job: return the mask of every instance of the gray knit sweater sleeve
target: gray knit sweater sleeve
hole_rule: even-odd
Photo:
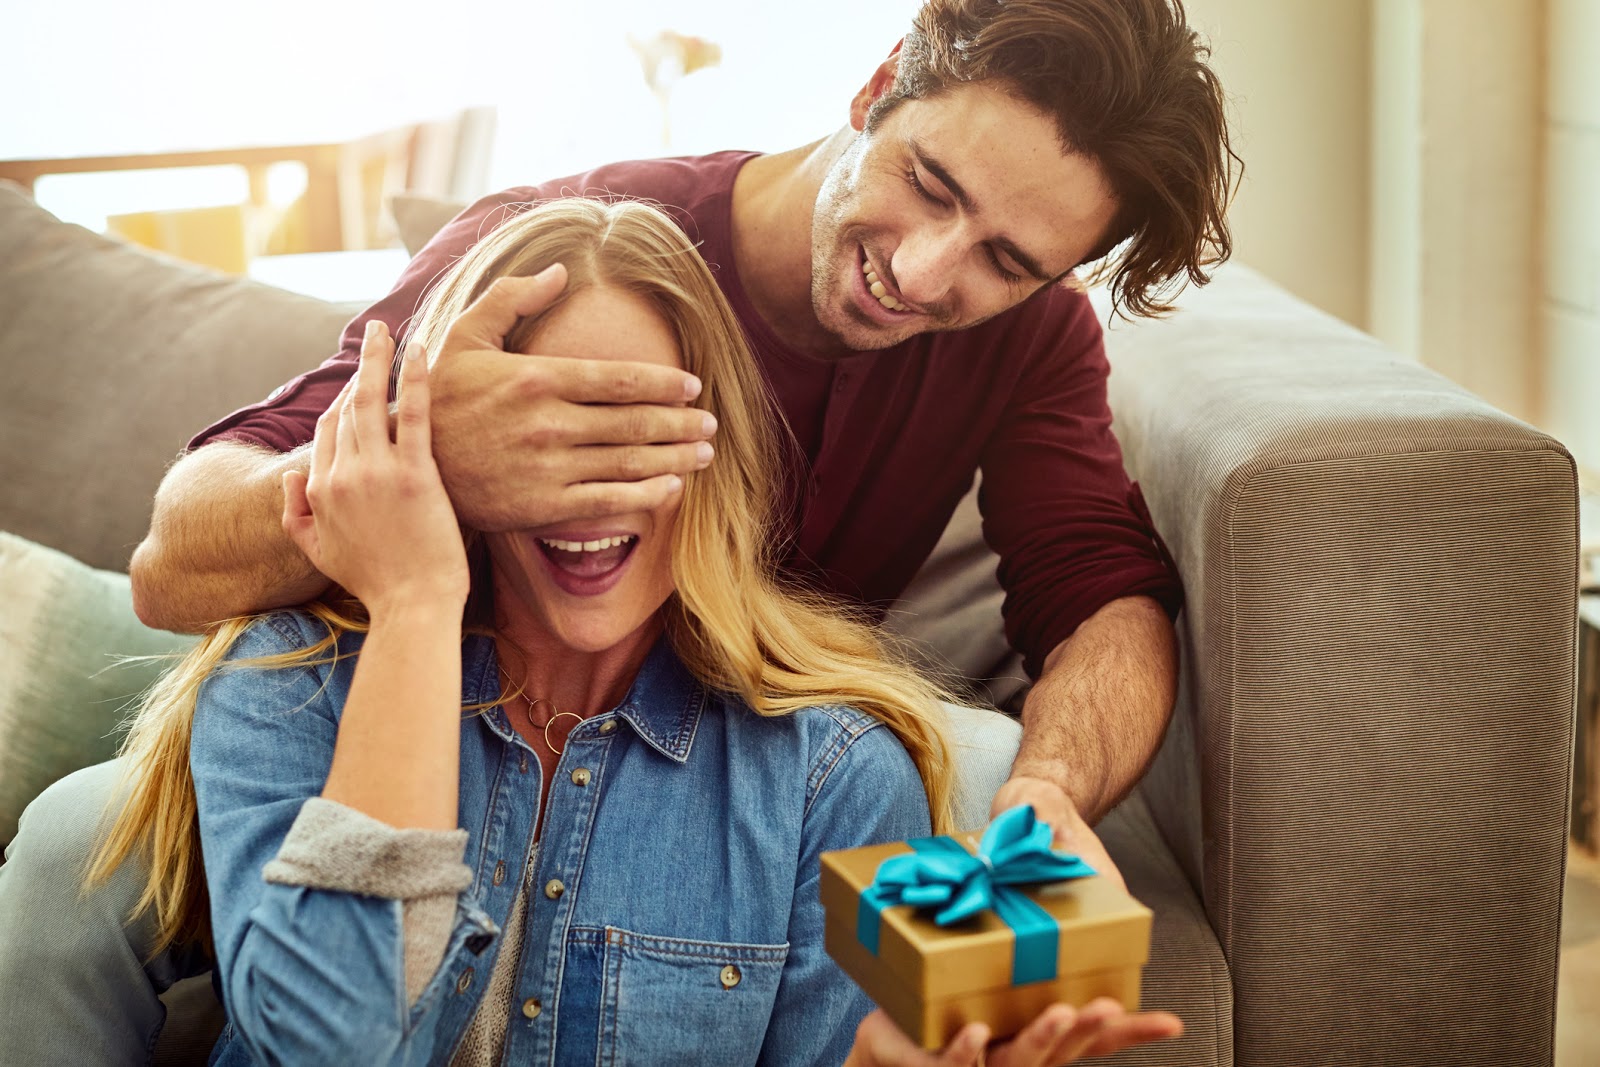
[[[338,802],[315,796],[305,802],[275,858],[263,870],[263,878],[270,883],[401,900],[403,949],[408,1004],[415,1002],[442,961],[454,923],[456,898],[472,883],[472,872],[463,861],[468,838],[465,830],[398,829]]]

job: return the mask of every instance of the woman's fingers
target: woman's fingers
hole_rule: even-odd
[[[1050,1006],[999,1049],[989,1061],[997,1067],[1049,1067],[1056,1064],[1071,1062],[1069,1037],[1078,1034],[1083,1021],[1078,1012],[1069,1005],[1059,1003]]]
[[[310,480],[315,484],[326,477],[336,456],[338,445],[338,429],[347,399],[353,389],[356,380],[353,375],[345,384],[324,413],[318,418],[313,441]]]
[[[970,1023],[962,1028],[944,1049],[939,1059],[939,1063],[948,1067],[964,1067],[981,1063],[982,1054],[990,1038],[991,1032],[986,1025],[979,1023]]]
[[[355,428],[354,405],[355,396],[360,387],[360,378],[359,371],[353,376],[341,393],[334,431],[334,437],[336,444],[336,458],[350,458],[359,454],[360,450]]]
[[[426,353],[422,345],[412,342],[407,345],[401,363],[395,442],[402,459],[417,462],[431,459],[430,395]]]
[[[1067,1025],[1057,1024],[1050,1036],[1053,1040],[1042,1062],[1057,1063],[1071,1063],[1082,1057],[1103,1034],[1109,1019],[1113,1016],[1125,1014],[1118,1003],[1099,1001],[1094,1001],[1073,1016]]]
[[[858,1027],[854,1045],[845,1067],[976,1067],[990,1035],[989,1028],[980,1022],[964,1026],[941,1052],[935,1053],[922,1049],[894,1023],[882,1009],[877,1009],[866,1017]]]
[[[1121,1017],[1108,1022],[1101,1033],[1085,1052],[1090,1056],[1106,1056],[1126,1048],[1161,1040],[1168,1040],[1181,1036],[1184,1029],[1182,1022],[1177,1016],[1164,1012],[1142,1012]]]
[[[364,449],[378,449],[389,444],[387,412],[388,386],[393,365],[394,345],[385,323],[373,318],[367,324],[356,374],[357,384],[349,403],[353,420],[354,439],[358,447]]]
[[[308,481],[307,475],[299,471],[287,471],[282,478],[284,505],[282,520],[283,528],[292,541],[315,566],[319,560],[318,541],[315,528],[315,521],[306,492]]]

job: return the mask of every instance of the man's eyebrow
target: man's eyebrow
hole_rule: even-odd
[[[940,161],[930,155],[916,140],[910,142],[911,151],[919,163],[941,183],[964,210],[977,215],[979,210],[971,196]],[[1001,237],[994,240],[993,244],[1003,251],[1037,281],[1050,281],[1053,276],[1047,274],[1037,260],[1020,249],[1009,238]]]

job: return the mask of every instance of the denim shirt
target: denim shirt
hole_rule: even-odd
[[[412,1005],[405,994],[401,900],[263,881],[263,869],[273,860],[306,800],[321,794],[355,660],[291,669],[229,665],[209,678],[200,692],[191,749],[221,991],[230,1022],[211,1057],[218,1064],[448,1064],[477,1009],[499,953],[517,951],[500,937],[528,861],[535,863],[503,1064],[839,1064],[871,1003],[826,954],[818,889],[820,852],[929,834],[923,786],[905,749],[882,723],[854,709],[829,705],[769,719],[694,679],[663,640],[652,650],[622,704],[573,728],[558,762],[538,849],[533,848],[542,765],[499,707],[462,719],[459,815],[472,882],[459,896],[442,963]],[[257,622],[237,643],[231,659],[270,656],[306,646],[326,635],[321,623],[301,613],[280,613]],[[463,643],[463,703],[492,702],[500,689],[493,640],[469,636]],[[359,650],[361,635],[345,635],[340,652]]]

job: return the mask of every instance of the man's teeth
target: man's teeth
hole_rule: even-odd
[[[597,540],[580,542],[546,538],[540,538],[541,542],[559,551],[574,552],[595,552],[619,546],[636,540],[636,535],[623,535]]]
[[[906,307],[889,294],[886,288],[870,265],[864,261],[862,267],[870,293],[885,307],[895,311],[906,311]]]

